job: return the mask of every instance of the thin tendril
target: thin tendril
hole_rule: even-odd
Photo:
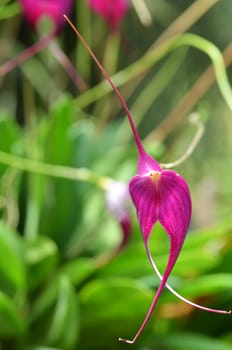
[[[182,296],[177,292],[167,283],[165,285],[168,290],[178,298],[188,304],[199,309],[209,312],[223,314],[231,314],[231,311],[220,310],[206,307],[199,305],[189,300]],[[145,244],[146,251],[149,259],[153,268],[157,275],[160,280],[162,281],[163,277],[159,271],[151,255],[150,250],[147,244]]]
[[[193,124],[197,129],[192,141],[184,153],[180,158],[173,162],[169,163],[161,164],[161,167],[164,169],[168,169],[173,168],[181,164],[187,160],[191,155],[199,143],[204,133],[205,129],[203,123],[202,124],[199,120],[199,117],[197,113],[192,113],[190,116],[189,120],[191,124]]]

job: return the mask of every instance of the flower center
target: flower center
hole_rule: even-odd
[[[158,184],[159,180],[160,182],[161,172],[157,171],[153,171],[155,172],[150,172],[149,175],[153,183]]]

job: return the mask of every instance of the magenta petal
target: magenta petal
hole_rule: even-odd
[[[173,260],[171,265],[174,265],[182,246],[189,226],[191,215],[191,199],[188,187],[184,179],[172,170],[165,170],[160,172],[160,179],[155,183],[149,173],[143,176],[138,175],[132,178],[129,185],[129,189],[134,205],[135,205],[140,226],[145,242],[147,242],[152,229],[157,220],[158,219],[170,237],[171,245],[170,254]]]
[[[151,305],[143,322],[133,339],[131,340],[119,339],[129,343],[133,343],[137,340],[151,316],[174,265],[181,249],[189,226],[191,214],[191,200],[188,187],[184,179],[174,172],[167,170],[161,171],[158,177],[154,176],[157,170],[144,176],[136,175],[129,184],[129,188],[132,199],[136,208],[140,226],[143,234],[146,249],[151,262],[152,260],[148,246],[148,239],[151,231],[155,223],[158,219],[170,237],[170,252],[168,262],[160,284]]]
[[[159,201],[157,192],[155,187],[149,176],[142,176],[136,175],[138,176],[133,177],[129,184],[129,190],[134,204],[137,210],[137,214],[139,223],[143,236],[144,240],[147,241],[149,237],[151,231],[158,218],[158,201]]]
[[[179,175],[173,171],[169,170],[162,171],[162,173],[159,185],[159,191],[161,200],[159,210],[158,218],[160,222],[168,234],[170,238],[171,242],[171,246],[170,255],[174,258],[173,266],[177,258],[182,247],[186,234],[189,227],[191,215],[191,199],[189,189],[184,179]]]

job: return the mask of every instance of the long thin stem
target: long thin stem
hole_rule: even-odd
[[[50,164],[41,162],[35,160],[27,159],[10,154],[0,151],[0,163],[20,170],[25,171],[31,172],[47,176],[49,176],[68,179],[76,181],[83,181],[91,183],[103,189],[105,189],[107,185],[111,179],[106,177],[100,176],[93,172],[85,168],[73,168],[65,166],[55,165]]]
[[[79,38],[88,51],[107,80],[121,103],[126,113],[132,132],[134,136],[137,147],[139,154],[143,154],[145,152],[138,133],[134,124],[133,119],[127,106],[125,101],[116,86],[113,82],[108,74],[95,55],[78,30],[76,28],[70,20],[65,14],[64,16],[65,20],[66,20]]]

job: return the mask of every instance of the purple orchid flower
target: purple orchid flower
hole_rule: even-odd
[[[131,344],[135,343],[149,320],[161,294],[165,286],[176,296],[187,303],[198,308],[206,311],[224,314],[228,314],[232,311],[217,310],[201,306],[190,301],[181,296],[168,285],[167,281],[170,274],[180,253],[189,227],[191,216],[191,198],[189,189],[185,180],[178,174],[171,170],[163,170],[157,161],[147,154],[143,146],[126,103],[115,85],[82,36],[69,19],[65,15],[65,18],[85,46],[114,91],[126,113],[135,141],[138,153],[138,174],[132,178],[129,184],[129,189],[132,200],[136,208],[138,219],[147,253],[150,261],[161,282],[145,318],[141,326],[132,340],[119,338],[119,340]],[[170,253],[166,268],[163,275],[161,275],[154,262],[149,249],[148,242],[152,230],[157,220],[161,223],[168,235],[170,240]]]
[[[20,0],[20,1],[24,15],[28,21],[32,26],[36,28],[39,22],[43,16],[47,16],[53,21],[56,31],[60,30],[64,23],[63,15],[64,13],[69,14],[71,10],[72,6],[73,0]]]
[[[107,23],[111,31],[115,31],[118,30],[119,26],[129,7],[129,3],[128,0],[88,0],[89,5],[93,11],[102,17]]]

